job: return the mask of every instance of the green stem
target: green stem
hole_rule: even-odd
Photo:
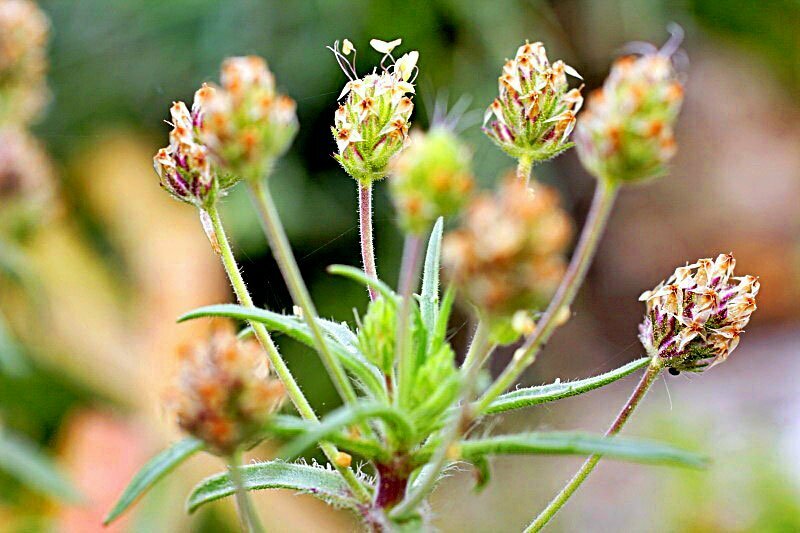
[[[266,351],[271,365],[283,384],[288,396],[302,418],[313,421],[318,422],[318,418],[277,349],[269,333],[262,323],[251,321],[250,325],[259,341]],[[216,206],[212,206],[207,211],[213,233],[215,244],[226,272],[239,302],[244,307],[255,309],[254,304],[240,272],[226,235]],[[358,479],[352,469],[339,467],[335,460],[338,450],[331,443],[320,443],[321,448],[328,459],[337,469],[341,473],[356,497],[366,502],[370,500],[371,496]]]
[[[260,216],[262,227],[267,237],[286,284],[295,304],[301,308],[304,319],[310,330],[314,344],[340,396],[348,403],[357,402],[357,396],[339,359],[334,356],[317,321],[318,315],[302,277],[270,192],[262,181],[251,181],[249,187],[252,197]]]
[[[600,238],[604,231],[618,191],[618,186],[606,180],[599,180],[591,208],[578,243],[569,265],[568,269],[546,311],[536,325],[535,331],[527,338],[525,343],[515,353],[512,361],[478,401],[477,409],[479,413],[484,412],[494,399],[511,386],[534,361],[537,354],[550,338],[560,323],[563,310],[571,306],[585,278],[589,266],[594,258]]]
[[[235,489],[235,497],[238,514],[243,532],[256,533],[263,533],[264,529],[254,508],[244,485],[240,470],[242,462],[241,452],[237,451],[229,459],[229,463],[230,477]]]
[[[494,347],[489,338],[489,329],[482,320],[477,327],[464,362],[462,366],[463,378],[460,402],[462,406],[458,414],[454,415],[448,426],[444,428],[440,444],[404,499],[391,511],[390,518],[399,519],[414,513],[419,505],[433,489],[448,458],[448,451],[461,435],[463,429],[468,423],[471,417],[470,399],[472,395],[482,363]]]
[[[359,217],[360,239],[362,260],[365,274],[370,278],[378,280],[375,258],[373,239],[372,204],[372,183],[364,184],[359,180],[357,180],[359,195]],[[378,296],[377,291],[372,287],[368,287],[370,299],[374,301]]]
[[[528,185],[530,181],[532,168],[533,164],[533,158],[527,155],[523,155],[518,159],[518,163],[516,171],[516,175],[518,180],[523,182],[526,185]]]
[[[586,479],[601,459],[601,455],[591,455],[567,484],[525,530],[525,533],[539,532],[564,505],[571,496]],[[608,438],[620,432],[622,428],[641,401],[664,367],[663,362],[657,357],[653,357],[650,364],[630,397],[619,413],[614,421],[605,434]]]
[[[397,320],[397,328],[395,346],[395,353],[398,360],[398,374],[397,393],[394,400],[400,405],[407,405],[412,391],[414,372],[414,358],[412,353],[410,324],[413,294],[417,284],[421,262],[422,239],[419,235],[409,234],[405,240],[398,286],[401,298],[401,304]]]

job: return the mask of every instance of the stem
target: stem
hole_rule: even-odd
[[[414,363],[410,339],[411,334],[410,321],[413,293],[416,288],[421,262],[422,239],[418,234],[408,234],[405,240],[399,280],[398,286],[402,300],[397,322],[395,353],[398,360],[398,393],[394,399],[402,405],[407,405],[412,386],[414,370]]]
[[[585,480],[593,470],[601,458],[601,455],[591,455],[567,484],[525,530],[525,533],[539,532],[564,505],[571,496]],[[619,432],[643,398],[660,373],[664,366],[660,358],[654,356],[651,363],[626,403],[614,421],[605,434],[608,437],[615,435]]]
[[[230,477],[235,489],[235,497],[237,510],[243,532],[262,533],[264,529],[254,508],[244,485],[240,470],[240,465],[242,464],[241,451],[236,451],[229,459],[229,463]]]
[[[580,238],[564,277],[546,311],[537,324],[535,330],[515,353],[512,361],[478,401],[477,409],[479,413],[484,411],[495,398],[501,394],[518,379],[521,374],[534,362],[536,356],[550,338],[560,322],[559,318],[563,309],[568,309],[572,304],[585,278],[589,266],[594,258],[600,238],[604,231],[617,194],[618,186],[606,180],[599,180],[590,210]]]
[[[304,319],[310,330],[316,348],[340,396],[348,403],[357,402],[357,396],[339,359],[334,356],[317,321],[318,315],[302,277],[270,192],[263,182],[255,180],[249,183],[250,192],[260,216],[262,227],[267,237],[286,284],[295,304],[301,308]]]
[[[364,270],[366,275],[373,279],[378,279],[375,260],[373,241],[372,204],[372,182],[366,185],[357,179],[359,196],[359,221],[361,252]],[[378,296],[377,291],[372,287],[368,287],[370,299],[374,301]]]
[[[462,407],[459,413],[455,415],[450,423],[443,431],[441,443],[428,463],[413,485],[406,497],[389,515],[393,518],[401,518],[414,512],[418,506],[433,489],[448,458],[448,453],[460,436],[464,427],[471,418],[470,400],[482,363],[495,346],[489,342],[489,329],[482,320],[479,322],[474,335],[462,369],[464,375],[462,386],[460,403]]]
[[[318,422],[318,418],[281,356],[265,326],[259,322],[251,321],[249,323],[259,341],[266,351],[271,365],[284,386],[288,396],[303,419]],[[226,235],[216,206],[212,206],[207,211],[223,265],[239,302],[244,307],[255,309],[253,301],[245,284],[240,272]],[[370,495],[350,468],[342,468],[337,465],[335,459],[338,450],[332,444],[324,442],[319,444],[328,459],[343,476],[356,497],[366,502],[370,500]]]
[[[516,173],[517,179],[527,185],[529,184],[530,180],[533,163],[532,157],[524,155],[518,159],[518,163]]]

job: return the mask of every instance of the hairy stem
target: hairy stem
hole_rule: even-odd
[[[586,479],[601,459],[601,455],[591,455],[572,478],[556,496],[525,530],[526,533],[539,532],[565,504],[571,496]],[[631,395],[607,431],[605,435],[610,436],[616,435],[620,431],[664,367],[663,362],[657,357],[653,357],[649,366]]]
[[[518,159],[518,162],[516,172],[517,179],[522,182],[526,185],[528,185],[530,181],[532,168],[533,164],[533,159],[529,156],[523,156]]]
[[[394,400],[401,405],[407,405],[410,396],[413,378],[414,366],[413,355],[411,351],[411,318],[413,293],[416,288],[421,262],[422,239],[419,235],[409,234],[405,240],[399,280],[398,287],[402,299],[397,322],[395,353],[398,360],[398,393]]]
[[[269,333],[263,324],[253,321],[250,325],[259,341],[266,351],[271,365],[283,384],[288,396],[302,418],[317,422],[318,418],[277,349]],[[254,304],[240,272],[226,235],[216,206],[212,206],[207,211],[222,262],[240,305],[254,310]],[[351,469],[339,467],[336,463],[335,458],[338,451],[331,443],[321,443],[320,446],[328,459],[343,476],[356,497],[364,501],[369,501],[370,495]]]
[[[512,361],[478,401],[478,413],[483,412],[493,400],[511,386],[534,361],[537,354],[550,338],[560,322],[560,317],[563,309],[568,309],[572,304],[584,280],[589,267],[595,255],[600,238],[604,231],[617,194],[618,186],[605,180],[599,180],[590,211],[579,240],[565,275],[558,288],[545,313],[537,323],[535,331],[527,338],[525,343],[515,353]]]
[[[235,497],[237,510],[243,532],[251,533],[262,533],[264,529],[254,508],[244,485],[240,470],[242,462],[241,452],[237,451],[229,458],[229,465],[230,477],[235,489]]]
[[[365,274],[372,279],[378,279],[377,274],[374,251],[373,238],[372,203],[372,182],[366,185],[358,180],[359,204],[359,217],[360,239],[362,260]],[[372,287],[368,287],[370,299],[374,301],[378,296],[377,291]]]

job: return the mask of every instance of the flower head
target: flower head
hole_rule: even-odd
[[[207,341],[199,343],[183,351],[177,387],[170,394],[169,401],[183,430],[202,440],[216,453],[229,454],[258,437],[270,415],[280,406],[284,398],[284,389],[279,381],[270,377],[264,354],[259,345],[254,341],[239,340],[230,328],[216,330]]]
[[[756,308],[756,297],[760,287],[758,279],[752,276],[734,277],[735,260],[731,255],[721,254],[715,259],[701,259],[693,264],[677,268],[674,274],[651,291],[647,291],[640,296],[640,301],[645,301],[647,306],[645,318],[640,327],[640,339],[648,352],[663,359],[668,366],[677,370],[701,371],[725,360],[738,344],[740,336]]]
[[[241,179],[249,180],[260,179],[267,175],[276,159],[285,153],[297,133],[298,127],[295,102],[289,97],[276,92],[274,77],[263,58],[255,56],[227,58],[222,64],[219,87],[204,84],[196,93],[192,112],[199,139],[207,146],[224,182],[223,187]]]
[[[578,153],[583,164],[590,172],[599,178],[625,182],[639,181],[660,176],[666,172],[666,164],[676,152],[674,127],[683,99],[683,87],[673,66],[671,56],[676,45],[669,41],[661,51],[650,51],[640,56],[629,56],[616,60],[603,86],[591,94],[577,127],[575,137]]]
[[[470,169],[471,155],[469,151],[452,131],[446,127],[438,126],[426,133],[418,132],[412,133],[408,147],[391,161],[389,182],[393,201],[400,217],[400,222],[404,229],[413,233],[420,233],[429,228],[438,217],[456,214],[469,198],[474,185],[474,180]]]
[[[583,102],[580,88],[569,89],[567,75],[580,78],[579,74],[571,67],[560,60],[550,64],[543,44],[527,42],[517,50],[515,58],[507,61],[499,78],[499,95],[485,111],[483,130],[502,149],[514,158],[527,158],[533,162],[551,158],[570,147],[568,139],[575,124],[575,116]]]
[[[524,330],[521,313],[528,314],[545,306],[560,282],[566,267],[564,252],[572,237],[572,225],[568,215],[559,207],[559,197],[554,190],[542,184],[536,184],[532,189],[515,179],[511,175],[495,195],[483,194],[475,198],[469,206],[461,227],[447,235],[443,243],[443,264],[450,278],[490,324],[497,342],[513,342]]]
[[[45,47],[49,30],[49,22],[46,16],[33,1],[26,0],[0,0],[0,123],[14,122],[24,123],[37,116],[48,100],[45,74],[47,64]]]
[[[174,102],[170,110],[172,130],[169,135],[170,142],[168,146],[159,150],[154,157],[154,167],[160,179],[160,185],[174,197],[202,209],[208,207],[215,200],[219,187],[208,156],[208,149],[197,141],[193,117],[183,102]]]
[[[358,76],[355,67],[355,49],[348,40],[340,52],[338,40],[331,49],[349,80],[339,96],[340,104],[335,113],[332,133],[337,146],[337,153],[333,156],[352,177],[366,184],[386,176],[389,160],[404,147],[408,135],[409,121],[413,108],[412,97],[415,91],[414,85],[417,69],[418,52],[412,51],[395,60],[391,51],[401,43],[399,39],[388,43],[373,38],[372,46],[384,54],[380,67],[380,72],[375,71],[362,77]],[[347,59],[351,51],[354,58]]]

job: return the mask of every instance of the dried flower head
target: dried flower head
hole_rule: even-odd
[[[203,441],[216,453],[229,454],[258,438],[271,414],[279,408],[285,396],[282,384],[269,375],[266,358],[258,343],[252,340],[239,340],[230,328],[222,328],[212,333],[209,339],[184,350],[177,385],[170,395],[169,401],[183,430]]]
[[[214,171],[212,170],[206,147],[197,141],[193,119],[184,102],[174,102],[170,110],[172,130],[169,135],[170,145],[159,150],[154,157],[154,167],[159,176],[161,186],[174,197],[202,209],[207,207],[215,201],[219,188]]]
[[[392,198],[399,215],[401,226],[410,233],[420,233],[428,229],[439,216],[445,216],[457,213],[469,198],[474,185],[474,180],[470,169],[471,155],[468,149],[450,129],[440,126],[434,128],[427,133],[413,132],[408,147],[392,160],[390,167],[390,185]]]
[[[348,40],[340,51],[338,40],[331,49],[340,66],[349,79],[338,98],[342,102],[335,113],[335,119],[332,131],[339,152],[333,155],[349,175],[365,184],[381,179],[386,176],[390,159],[404,147],[408,135],[409,121],[413,108],[414,81],[417,73],[418,52],[412,51],[395,60],[391,51],[400,44],[400,39],[387,43],[373,38],[371,45],[384,55],[380,65],[380,72],[375,71],[363,77],[358,76],[355,66],[356,50]],[[352,51],[353,58],[347,58]]]
[[[551,65],[541,42],[531,43],[527,42],[517,50],[515,58],[507,61],[499,78],[499,97],[494,100],[485,112],[483,130],[499,147],[514,158],[524,158],[532,162],[551,158],[572,146],[567,140],[575,124],[575,116],[582,104],[581,88],[568,89],[567,74],[580,79],[579,73],[559,59]]]
[[[234,182],[239,179],[257,180],[267,176],[275,160],[285,153],[298,131],[295,102],[291,98],[276,91],[274,77],[263,58],[254,56],[228,58],[222,64],[219,87],[204,84],[196,93],[192,112],[199,139],[207,146],[223,181]]]
[[[758,279],[752,276],[734,277],[735,260],[731,255],[721,254],[715,259],[701,259],[693,264],[677,268],[674,274],[651,291],[644,292],[639,299],[646,302],[647,308],[644,321],[640,327],[640,338],[648,353],[662,358],[669,367],[676,370],[701,371],[725,360],[738,344],[740,336],[756,308],[756,298],[760,285]]]
[[[21,236],[43,221],[52,210],[54,199],[54,178],[52,165],[48,156],[38,141],[24,130],[17,127],[0,128],[0,231],[15,236]]]
[[[49,95],[46,87],[45,74],[47,65],[45,48],[49,30],[49,20],[34,2],[27,0],[0,0],[0,123],[24,123],[37,116],[47,101]]]
[[[578,153],[584,166],[597,178],[625,182],[639,181],[660,176],[666,172],[666,164],[676,153],[674,127],[683,99],[683,87],[673,67],[671,56],[678,44],[673,39],[659,51],[651,51],[640,56],[629,56],[616,60],[603,86],[591,94],[577,127],[575,137]]]
[[[475,198],[468,208],[462,226],[446,236],[443,245],[443,264],[451,279],[485,319],[489,320],[496,339],[500,342],[513,342],[525,328],[519,312],[530,313],[545,306],[560,282],[566,267],[564,252],[572,237],[572,224],[567,214],[560,208],[558,195],[554,189],[538,183],[531,188],[516,180],[511,173],[495,196],[485,193]]]

